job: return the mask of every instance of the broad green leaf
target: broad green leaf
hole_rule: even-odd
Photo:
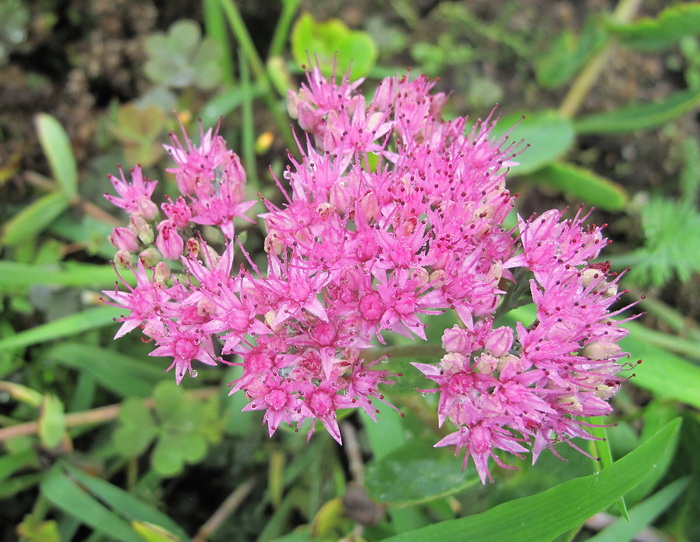
[[[34,238],[69,207],[70,201],[67,195],[61,190],[45,195],[30,204],[4,224],[2,234],[2,245],[13,246],[33,242]]]
[[[619,211],[625,208],[628,196],[624,188],[620,185],[587,169],[562,162],[554,162],[530,174],[528,178],[536,182],[551,186],[585,203],[607,211]]]
[[[170,518],[147,503],[103,479],[92,476],[66,463],[64,466],[71,477],[85,487],[93,495],[123,517],[130,521],[145,522],[163,528],[177,536],[181,540],[188,540],[187,534]]]
[[[462,541],[467,532],[470,542],[481,542],[511,540],[522,542],[538,542],[551,540],[563,533],[579,526],[590,517],[606,508],[643,480],[648,473],[656,469],[656,463],[662,456],[669,442],[676,439],[680,425],[680,419],[676,419],[661,430],[644,444],[600,473],[570,480],[536,495],[510,501],[495,507],[483,513],[440,523],[389,538],[384,542],[439,542]]]
[[[89,309],[82,312],[44,324],[16,334],[0,339],[0,351],[8,351],[51,340],[73,336],[89,330],[108,326],[114,324],[114,319],[120,316],[125,310],[110,306],[103,306]]]
[[[118,417],[120,424],[113,434],[113,441],[117,450],[126,457],[135,457],[143,453],[158,434],[158,428],[148,407],[139,399],[131,398],[124,401],[120,409]]]
[[[171,446],[170,439],[166,438],[160,438],[157,443],[151,457],[151,462],[154,469],[160,475],[165,477],[174,476],[182,472],[184,466],[185,460],[180,450]]]
[[[54,394],[45,394],[42,403],[39,418],[39,428],[38,432],[41,441],[44,446],[49,449],[55,448],[61,441],[65,433],[65,411],[63,403]]]
[[[61,542],[61,539],[57,524],[55,520],[41,521],[30,514],[25,516],[22,522],[17,526],[16,531],[21,542]]]
[[[70,140],[62,125],[51,115],[41,113],[34,117],[40,144],[49,164],[53,177],[60,186],[63,193],[69,200],[77,196],[78,190],[78,181],[76,161],[72,149]]]
[[[108,539],[114,539],[126,542],[142,542],[138,535],[133,531],[128,523],[107,508],[64,472],[60,465],[56,465],[45,477],[41,485],[41,491],[45,498],[58,508],[99,532],[104,534]]]
[[[414,505],[447,496],[475,484],[478,480],[474,471],[463,472],[461,461],[455,460],[454,453],[434,448],[435,439],[411,440],[401,447],[380,459],[372,462],[367,466],[366,489],[375,501],[395,505]],[[420,473],[420,480],[416,481],[416,473]]]
[[[700,89],[675,92],[662,101],[631,105],[603,113],[588,115],[574,122],[575,131],[580,134],[594,134],[617,133],[641,129],[648,129],[665,123],[682,115],[700,104]]]
[[[368,33],[360,31],[351,31],[340,19],[334,19],[324,22],[316,21],[310,13],[304,13],[295,23],[291,35],[292,53],[298,65],[310,68],[309,63],[313,64],[318,63],[320,70],[324,75],[329,76],[335,72],[339,74],[351,72],[352,79],[358,79],[368,74],[374,66],[378,53],[376,45]]]
[[[507,115],[500,118],[497,125],[492,132],[491,137],[496,138],[504,135],[509,131],[509,142],[513,144],[523,141],[513,150],[521,152],[512,159],[519,164],[511,169],[511,176],[522,175],[536,170],[557,159],[568,151],[574,140],[574,131],[571,122],[556,111],[551,110],[522,114],[520,113]]]
[[[634,360],[641,359],[642,363],[634,368],[635,377],[630,380],[633,384],[651,391],[658,397],[664,397],[680,401],[700,409],[700,367],[689,362],[663,349],[645,342],[644,326],[635,322],[629,322],[624,325],[631,331],[620,343],[623,350],[629,352]]]
[[[629,519],[619,518],[613,524],[594,536],[588,539],[588,542],[618,542],[632,540],[637,533],[649,525],[671,505],[687,487],[690,482],[690,478],[682,478],[668,485],[641,503],[635,506],[630,510]]]
[[[686,4],[678,4],[666,8],[655,18],[645,17],[629,23],[619,23],[611,20],[608,24],[609,29],[619,38],[620,42],[628,46],[645,51],[655,51],[664,49],[672,46],[685,36],[700,34],[700,3],[695,2]]]
[[[19,289],[41,284],[46,285],[77,287],[84,289],[113,288],[117,277],[113,267],[109,265],[98,265],[75,262],[69,262],[59,265],[33,265],[7,261],[0,261],[0,291],[15,292]],[[123,278],[133,285],[136,281],[131,273],[127,272],[122,274]]]
[[[104,387],[123,397],[149,397],[155,384],[163,379],[163,371],[153,363],[152,359],[140,361],[130,356],[100,347],[78,343],[66,342],[54,346],[46,355],[46,359],[54,359],[63,365],[69,366],[91,375]]]

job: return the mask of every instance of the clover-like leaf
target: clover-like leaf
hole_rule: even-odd
[[[223,53],[220,44],[206,37],[202,40],[200,26],[192,20],[180,20],[172,24],[167,34],[157,33],[150,35],[146,42],[146,50],[148,57],[144,68],[146,76],[155,83],[174,88],[181,88],[189,86],[195,86],[204,90],[209,90],[217,86],[222,78],[220,62]]]
[[[351,71],[354,79],[366,76],[373,68],[377,58],[378,52],[376,44],[368,33],[360,31],[351,31],[341,20],[333,19],[323,22],[316,21],[311,14],[305,13],[296,22],[291,35],[292,53],[297,63],[301,66],[316,61],[322,73],[327,76],[332,74],[334,70],[338,73],[345,73]]]
[[[123,404],[120,410],[119,419],[120,425],[113,435],[114,445],[120,453],[128,457],[136,457],[146,450],[158,433],[158,428],[149,409],[144,404],[141,400],[134,398],[129,398]]]
[[[124,149],[127,160],[132,163],[137,163],[147,167],[156,163],[164,151],[160,143],[159,138],[166,124],[166,113],[160,106],[152,105],[141,108],[134,104],[125,104],[118,110],[114,131],[115,137],[124,144]]]

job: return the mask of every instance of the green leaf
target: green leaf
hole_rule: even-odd
[[[600,473],[568,481],[536,495],[510,501],[495,507],[483,513],[440,523],[389,538],[385,542],[446,542],[463,540],[466,532],[471,542],[481,542],[511,540],[523,542],[552,540],[559,535],[579,526],[590,517],[606,508],[643,480],[648,473],[656,469],[656,463],[662,456],[669,442],[676,439],[680,425],[680,419],[676,419],[661,430],[644,444]]]
[[[474,484],[479,481],[472,469],[469,473],[462,471],[460,461],[456,461],[453,453],[433,448],[435,439],[426,439],[411,441],[381,459],[372,462],[367,466],[366,487],[368,492],[376,501],[393,505],[413,505],[448,496]],[[416,473],[420,473],[420,483],[416,483]]]
[[[158,433],[158,428],[149,409],[144,404],[140,399],[131,398],[124,401],[120,409],[118,418],[120,424],[113,436],[113,441],[117,450],[126,457],[136,457],[140,455],[147,449]]]
[[[49,449],[55,448],[61,441],[65,433],[65,411],[63,403],[54,394],[45,394],[42,402],[39,419],[39,426],[38,433],[43,446]]]
[[[46,358],[55,359],[63,365],[75,368],[87,374],[91,375],[104,387],[123,397],[149,397],[155,384],[163,380],[163,371],[153,363],[151,359],[140,361],[132,357],[108,349],[79,343],[65,342],[55,346],[47,352]]]
[[[126,542],[142,542],[127,523],[116,514],[111,511],[64,473],[59,463],[45,477],[41,485],[41,491],[45,498],[58,508],[99,532],[104,534],[108,539],[114,539]]]
[[[641,129],[647,129],[663,124],[684,114],[700,104],[700,89],[675,92],[662,101],[631,105],[608,112],[586,116],[574,122],[575,131],[580,134],[594,134],[617,133]]]
[[[656,18],[643,18],[627,23],[619,23],[612,20],[608,22],[609,29],[618,37],[619,41],[625,45],[644,51],[656,51],[668,48],[672,46],[685,36],[700,34],[700,3],[695,2],[686,4],[679,4],[665,8]]]
[[[317,62],[322,73],[327,76],[333,75],[334,70],[339,74],[344,74],[351,71],[353,80],[366,76],[373,68],[378,54],[376,45],[368,33],[360,31],[351,31],[340,19],[332,19],[325,22],[316,21],[310,13],[304,13],[295,23],[291,35],[292,53],[298,65],[310,68],[309,61],[312,65]]]
[[[166,529],[181,540],[188,540],[186,533],[170,518],[147,503],[105,480],[90,475],[66,463],[64,466],[70,476],[77,481],[102,502],[106,504],[113,510],[130,521],[145,522]]]
[[[579,38],[567,30],[557,37],[548,51],[537,58],[535,65],[535,72],[538,83],[545,88],[551,89],[559,87],[571,79],[583,66],[586,62],[606,41],[607,33],[598,19],[592,17],[587,19]]]
[[[673,503],[688,486],[690,479],[686,477],[675,481],[631,509],[629,515],[629,520],[622,518],[617,519],[613,524],[594,536],[588,539],[588,542],[618,542],[628,540],[632,540],[637,533],[649,525]]]
[[[26,207],[3,225],[1,245],[14,246],[24,243],[32,243],[34,238],[69,207],[70,201],[64,192],[58,191],[43,196]]]
[[[29,449],[0,456],[0,483],[14,474],[18,470],[28,467],[38,468],[39,464],[36,451],[32,449]]]
[[[39,284],[72,287],[78,287],[82,289],[93,289],[113,287],[116,279],[114,268],[109,265],[98,265],[73,262],[68,262],[58,265],[33,265],[7,261],[0,261],[0,291],[15,292],[19,289]],[[122,275],[126,281],[134,286],[135,280],[132,274],[127,272]]]
[[[521,144],[514,151],[522,151],[513,160],[520,164],[510,170],[512,176],[522,175],[536,170],[557,159],[568,151],[574,140],[574,131],[571,122],[553,109],[525,114],[519,113],[507,115],[499,119],[498,123],[492,132],[491,137],[496,138],[503,136],[510,130],[509,137],[509,142],[518,142],[522,140],[525,145]]]
[[[185,460],[180,450],[171,445],[171,439],[162,436],[158,441],[151,457],[151,462],[155,471],[164,477],[175,476],[183,471]]]
[[[619,211],[624,209],[627,203],[628,195],[622,186],[587,169],[562,162],[554,162],[530,174],[528,178],[536,182],[556,188],[578,200],[601,209],[609,211]]]
[[[683,283],[690,281],[694,273],[700,271],[700,236],[688,233],[700,231],[700,216],[693,201],[679,202],[659,197],[653,197],[641,207],[642,227],[645,239],[643,247],[625,256],[636,259],[628,277],[641,285],[653,284],[661,287],[676,276]]]
[[[0,339],[0,351],[12,350],[47,341],[76,335],[89,330],[112,325],[116,317],[123,313],[123,309],[110,306],[101,306],[103,307],[92,308],[30,329],[4,338]]]
[[[76,161],[72,149],[70,139],[60,123],[50,115],[41,113],[34,117],[40,143],[44,153],[47,158],[53,177],[60,186],[64,195],[70,200],[77,196],[78,190],[78,181]]]

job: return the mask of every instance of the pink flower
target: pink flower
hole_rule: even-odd
[[[157,216],[158,210],[156,205],[150,200],[156,186],[157,182],[144,179],[140,165],[130,170],[131,178],[131,184],[126,179],[123,171],[119,165],[120,176],[119,179],[111,175],[107,176],[120,197],[107,194],[103,196],[114,205],[123,209],[132,214],[138,214],[148,220],[152,220]]]

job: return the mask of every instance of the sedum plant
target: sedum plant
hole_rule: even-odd
[[[299,91],[288,93],[289,112],[305,133],[299,140],[301,160],[292,158],[279,185],[287,202],[282,207],[264,199],[266,269],[260,269],[237,237],[236,225],[256,203],[245,199],[246,174],[238,157],[215,131],[201,131],[199,144],[174,135],[168,147],[179,192],[159,205],[153,198],[156,182],[145,178],[139,167],[111,179],[117,194],[105,197],[130,215],[129,226],[113,230],[117,266],[135,272],[137,285],[105,292],[112,303],[126,310],[117,337],[138,328],[155,345],[151,356],[167,357],[177,382],[198,372],[199,365],[240,364],[243,375],[232,384],[231,393],[243,393],[249,402],[244,410],[262,410],[271,436],[284,423],[297,429],[309,419],[309,437],[319,423],[340,443],[338,411],[359,408],[375,419],[380,403],[392,406],[382,390],[402,375],[383,367],[383,362],[399,349],[391,341],[396,334],[421,342],[443,321],[437,316],[452,310],[459,324],[443,330],[441,347],[428,346],[435,363],[408,363],[402,371],[418,371],[434,384],[423,392],[438,394],[437,421],[452,428],[436,445],[464,451],[464,467],[471,459],[482,482],[491,477],[490,463],[509,468],[503,454],[532,455],[533,463],[543,451],[562,441],[579,450],[573,438],[592,439],[588,417],[610,414],[609,401],[622,384],[619,342],[626,334],[611,307],[619,299],[618,280],[607,264],[593,263],[607,243],[600,227],[584,225],[587,216],[581,209],[570,219],[557,210],[519,219],[516,231],[504,225],[515,199],[506,186],[508,169],[517,166],[518,145],[505,136],[491,138],[496,121],[491,116],[467,129],[465,117],[445,122],[440,115],[447,96],[432,92],[433,83],[423,76],[385,78],[370,99],[359,91],[361,81],[327,79],[315,68]],[[535,322],[519,322],[514,328],[503,325],[502,316],[526,303],[535,303]],[[206,241],[200,230],[206,226],[221,231],[221,246]],[[234,269],[234,253],[240,251],[247,264]]]

